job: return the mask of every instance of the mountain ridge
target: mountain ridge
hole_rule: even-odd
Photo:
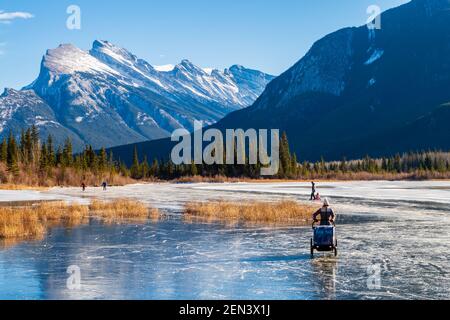
[[[108,41],[96,40],[89,51],[82,50],[71,44],[62,44],[56,48],[47,50],[41,61],[41,70],[36,80],[12,96],[3,95],[0,99],[0,113],[6,116],[1,118],[0,136],[11,130],[18,131],[29,126],[42,123],[38,119],[49,117],[46,121],[64,129],[60,135],[67,135],[74,140],[74,147],[79,150],[86,144],[91,144],[96,148],[112,146],[167,137],[174,129],[183,128],[192,130],[194,120],[201,120],[208,124],[214,123],[230,112],[249,106],[274,77],[259,71],[233,66],[223,71],[212,70],[210,74],[187,60],[183,60],[170,72],[159,72],[152,65],[123,48],[117,46]],[[34,114],[28,113],[26,120],[20,113],[20,103],[26,103],[29,110],[34,108]],[[37,99],[27,99],[26,94],[31,90],[36,94]],[[59,143],[64,139],[56,136],[55,140]],[[47,129],[40,125],[43,132],[47,134]],[[58,136],[58,129],[51,132]],[[15,122],[14,117],[23,119]]]

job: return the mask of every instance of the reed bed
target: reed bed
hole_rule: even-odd
[[[135,220],[139,220],[141,221],[149,219],[155,220],[155,217],[159,216],[159,211],[154,208],[149,208],[144,204],[140,202],[134,200],[124,199],[119,199],[114,201],[108,202],[106,201],[94,200],[89,207],[92,214],[106,221],[110,221]]]
[[[36,239],[43,238],[49,228],[60,226],[69,227],[73,227],[88,223],[90,218],[97,218],[111,223],[132,220],[137,220],[146,221],[148,218],[154,221],[158,220],[160,215],[158,210],[154,208],[149,208],[140,202],[124,199],[121,199],[108,202],[94,200],[90,206],[75,203],[69,204],[65,202],[44,202],[34,206],[26,207],[0,207],[0,240],[29,239]]]
[[[35,186],[19,184],[0,184],[0,190],[24,190],[43,191],[48,190],[48,188],[46,187]]]
[[[45,232],[45,228],[42,221],[40,220],[39,215],[37,211],[32,209],[24,209],[2,208],[0,211],[0,238],[4,239],[21,238],[31,238],[42,237]]]
[[[81,219],[89,216],[89,209],[87,206],[75,203],[69,204],[62,202],[45,202],[41,203],[35,207],[35,209],[43,221],[57,221],[66,220]]]
[[[233,224],[241,223],[246,224],[267,224],[290,225],[303,225],[309,223],[312,219],[312,215],[319,207],[290,200],[275,202],[260,202],[256,201],[244,202],[217,201],[205,202],[193,202],[186,204],[184,212],[186,220],[199,219],[209,221],[220,221]]]

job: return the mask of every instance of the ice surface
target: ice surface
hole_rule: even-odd
[[[0,190],[0,206],[2,203],[17,202],[44,201],[54,201],[59,200],[71,202],[89,203],[89,200],[84,198],[78,197],[73,197],[69,195],[44,193],[38,191],[26,190]]]
[[[338,258],[321,252],[312,260],[309,255],[309,245],[312,232],[311,227],[227,227],[220,224],[184,223],[180,214],[185,201],[214,199],[237,200],[256,199],[268,201],[287,198],[301,200],[309,198],[310,188],[309,183],[195,184],[170,184],[136,185],[110,189],[104,192],[97,188],[89,188],[84,194],[79,188],[55,189],[44,192],[0,192],[0,200],[11,196],[15,199],[64,198],[83,200],[93,197],[108,199],[118,197],[129,197],[141,200],[158,207],[168,214],[168,218],[158,223],[150,223],[143,225],[107,226],[94,222],[90,225],[69,230],[54,228],[44,241],[24,243],[0,251],[0,298],[61,299],[113,298],[158,299],[427,299],[450,298],[450,279],[447,271],[450,266],[450,218],[448,210],[450,202],[450,181],[434,182],[378,182],[318,183],[317,188],[323,197],[329,197],[338,216],[337,232],[339,251]],[[66,288],[67,268],[70,264],[81,267],[82,290],[72,292]],[[370,270],[374,267],[380,269],[380,288],[371,286]]]

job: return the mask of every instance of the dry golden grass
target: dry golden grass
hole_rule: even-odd
[[[94,201],[90,206],[73,203],[69,204],[65,202],[43,202],[37,205],[29,207],[0,207],[0,240],[29,239],[38,239],[44,237],[48,228],[60,226],[68,227],[72,227],[88,223],[90,217],[95,216],[106,222],[118,222],[132,220],[138,220],[145,222],[148,218],[156,222],[159,218],[159,210],[152,208],[148,208],[143,204],[139,202],[125,199],[120,199],[110,202]]]
[[[134,200],[124,199],[120,199],[109,202],[97,200],[94,200],[89,207],[91,211],[94,215],[99,217],[107,221],[134,220],[146,220],[150,218],[154,218],[155,215],[159,215],[158,211],[154,208],[150,209],[144,204]]]
[[[0,184],[0,190],[29,190],[44,191],[49,189],[46,187],[32,186],[16,184]]]
[[[259,202],[255,201],[243,203],[238,203],[226,201],[194,202],[186,204],[184,213],[187,220],[200,219],[208,221],[222,221],[228,223],[261,224],[301,225],[308,223],[312,218],[312,214],[319,208],[316,206],[303,204],[293,201],[288,200],[277,202]]]
[[[40,219],[38,214],[36,210],[30,209],[21,209],[5,208],[1,208],[0,213],[0,238],[4,239],[23,238],[34,238],[43,236],[45,232],[45,228],[43,223]]]
[[[76,218],[85,217],[89,215],[89,207],[75,203],[71,204],[65,203],[67,202],[43,202],[36,206],[35,208],[39,215],[42,220],[52,221],[59,221],[63,219],[71,219]]]
[[[35,209],[39,216],[39,217],[46,225],[48,227],[63,225],[67,227],[71,227],[87,223],[89,216],[89,210],[88,206],[82,205],[76,203],[70,204],[65,203],[67,202],[44,202],[36,206]]]

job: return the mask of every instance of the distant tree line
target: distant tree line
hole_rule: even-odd
[[[125,176],[128,175],[128,170],[123,167],[124,173],[120,172],[121,168],[113,159],[113,154],[107,154],[103,147],[98,153],[90,146],[86,146],[84,150],[78,154],[74,154],[71,140],[67,138],[62,146],[55,147],[53,138],[50,134],[45,140],[41,140],[39,132],[36,126],[32,126],[26,130],[22,130],[18,139],[12,132],[0,142],[0,179],[2,183],[26,183],[31,180],[33,184],[48,185],[70,184],[71,185],[80,183],[88,177],[91,180],[106,178],[110,178],[121,175]],[[1,170],[3,166],[6,170]]]
[[[38,167],[41,172],[46,172],[55,167],[70,167],[82,169],[90,169],[98,171],[103,171],[110,168],[113,163],[108,160],[112,159],[112,155],[108,158],[103,148],[98,155],[91,146],[87,146],[83,152],[74,156],[71,140],[67,139],[63,145],[55,148],[52,135],[49,135],[45,141],[41,142],[38,129],[34,126],[21,132],[19,141],[18,142],[11,131],[8,138],[4,138],[0,145],[1,154],[0,155],[0,161],[6,164],[9,171],[14,174],[19,174],[19,167],[23,166]]]
[[[283,179],[337,178],[356,177],[366,178],[371,176],[382,178],[388,176],[419,178],[436,177],[450,177],[450,153],[438,151],[411,152],[397,155],[391,157],[373,158],[367,156],[363,159],[349,161],[345,158],[340,161],[327,162],[323,159],[316,162],[303,161],[299,163],[296,153],[291,152],[287,135],[283,133],[280,142],[280,166],[278,174],[272,177],[263,178]],[[140,162],[138,153],[135,148],[133,159],[133,163],[130,170],[131,177],[135,179],[143,179],[153,177],[168,180],[191,176],[241,178],[260,179],[261,164],[252,165],[248,163],[244,165],[230,165],[226,164],[210,165],[203,164],[175,165],[170,161],[154,160],[150,166],[146,157]]]
[[[125,163],[115,160],[112,152],[108,154],[104,147],[99,151],[95,151],[92,146],[86,146],[82,152],[74,154],[71,142],[68,138],[62,146],[55,147],[51,134],[42,142],[37,128],[33,125],[30,129],[22,130],[18,140],[12,132],[0,144],[0,163],[6,170],[0,170],[0,179],[1,183],[14,182],[23,182],[28,183],[30,176],[33,184],[48,185],[70,185],[79,184],[90,176],[90,184],[104,179],[113,180],[118,177],[129,178],[136,180],[170,180],[188,177],[218,177],[260,179],[261,164],[249,164],[247,159],[245,164],[227,165],[223,164],[211,165],[190,163],[192,164],[176,165],[169,161],[154,158],[150,163],[146,156],[141,160],[136,149],[134,151],[132,164],[128,167]],[[450,177],[450,153],[437,151],[419,152],[411,152],[388,157],[374,159],[368,156],[363,159],[349,161],[345,159],[340,161],[328,162],[323,160],[316,162],[298,162],[296,154],[291,152],[287,136],[284,132],[280,140],[280,166],[278,174],[272,177],[264,177],[276,179],[360,178],[364,179],[374,177],[383,178],[387,177],[444,178]],[[129,180],[120,180],[125,183]]]

